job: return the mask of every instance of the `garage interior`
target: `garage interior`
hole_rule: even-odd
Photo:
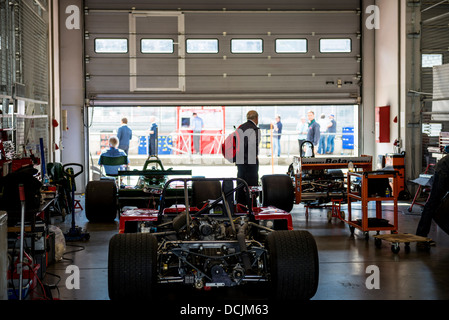
[[[108,300],[108,252],[110,239],[120,232],[120,214],[107,222],[90,221],[86,209],[89,182],[100,181],[99,155],[107,148],[108,137],[116,134],[122,118],[126,117],[133,134],[128,155],[131,170],[140,171],[149,158],[149,129],[154,116],[159,127],[158,156],[166,169],[190,171],[193,177],[216,178],[236,178],[238,168],[224,159],[221,148],[225,138],[244,122],[248,111],[257,109],[262,137],[259,152],[259,176],[282,175],[290,179],[293,192],[289,206],[294,230],[306,230],[315,238],[319,263],[319,282],[311,300],[449,300],[449,235],[433,220],[428,238],[436,244],[422,249],[416,239],[395,242],[377,236],[388,235],[415,236],[422,210],[430,191],[430,181],[436,163],[446,155],[442,148],[449,145],[448,91],[449,2],[437,0],[408,1],[404,0],[302,0],[226,1],[184,1],[167,0],[141,1],[67,0],[0,0],[0,75],[2,187],[8,189],[8,175],[23,167],[35,167],[35,176],[41,183],[41,205],[26,222],[22,234],[20,212],[0,207],[0,300],[28,300]],[[311,157],[301,155],[297,126],[311,109],[317,117],[333,115],[337,123],[333,153],[320,152]],[[235,288],[179,289],[163,288],[156,294],[166,302],[178,303],[187,296],[194,301],[267,302],[267,290],[244,286]],[[19,282],[11,262],[19,259],[21,241],[30,260],[41,267],[26,272],[24,291],[15,289]],[[196,111],[205,121],[201,154],[195,154],[189,122]],[[283,124],[280,155],[276,157],[272,129],[278,114]],[[50,175],[58,163],[62,170],[73,169],[62,180],[76,182],[62,187]],[[369,177],[389,181],[378,195],[369,194]],[[69,208],[62,210],[56,203],[59,192],[75,193]],[[73,241],[62,241],[75,224],[89,237]],[[121,179],[135,186],[135,175]],[[2,191],[0,204],[7,202],[7,192]],[[343,175],[329,177],[331,170]],[[381,225],[369,225],[375,219]],[[275,190],[277,185],[262,190]]]

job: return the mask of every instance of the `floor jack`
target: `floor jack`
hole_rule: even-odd
[[[75,219],[75,178],[83,172],[83,165],[74,163],[70,163],[63,166],[63,170],[66,175],[70,178],[72,191],[71,199],[72,201],[72,218],[71,227],[69,231],[64,234],[65,240],[67,242],[71,242],[86,241],[90,239],[90,234],[86,232],[85,233],[81,227],[76,226]],[[75,174],[72,168],[66,168],[70,166],[76,166],[80,167],[80,171]]]

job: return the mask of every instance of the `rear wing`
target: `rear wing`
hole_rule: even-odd
[[[118,176],[162,176],[183,175],[187,175],[191,176],[192,174],[192,170],[124,170],[122,171],[118,171]]]

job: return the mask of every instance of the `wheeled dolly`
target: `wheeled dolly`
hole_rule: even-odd
[[[382,240],[387,241],[391,243],[391,251],[396,254],[400,252],[400,243],[404,243],[405,247],[404,248],[406,253],[410,253],[410,242],[420,242],[429,244],[432,240],[432,239],[415,235],[409,234],[385,234],[381,235],[377,235],[373,236],[375,239],[375,246],[380,249],[382,242]]]

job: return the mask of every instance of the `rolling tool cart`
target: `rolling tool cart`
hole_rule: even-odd
[[[398,182],[397,185],[398,191],[396,192],[399,200],[410,200],[410,194],[406,186],[405,160],[405,156],[406,154],[404,150],[401,154],[394,153],[390,153],[385,155],[385,167],[381,170],[386,171],[397,171],[397,178]]]
[[[365,239],[368,239],[370,231],[376,231],[378,235],[380,231],[391,231],[392,234],[396,234],[398,229],[398,175],[396,171],[375,171],[371,172],[358,173],[348,172],[347,184],[348,192],[348,219],[344,221],[349,225],[351,234],[354,234],[354,230],[358,229],[365,233]],[[382,205],[382,201],[393,201],[393,224],[383,218]],[[353,219],[352,208],[351,203],[355,201],[361,201],[361,211],[362,215],[360,219]],[[376,201],[376,213],[375,217],[368,217],[368,202]],[[390,185],[390,178],[392,181],[392,188]],[[359,182],[356,185],[354,182],[355,180]]]

